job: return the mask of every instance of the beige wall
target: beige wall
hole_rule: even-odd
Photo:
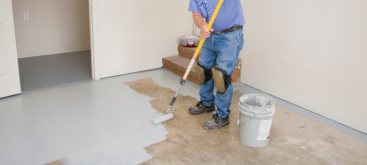
[[[96,79],[146,70],[162,67],[162,57],[172,56],[178,54],[177,47],[180,37],[187,35],[191,35],[193,31],[193,26],[192,13],[188,11],[189,0],[161,0],[157,1],[151,0],[91,0],[93,7],[92,13],[93,21],[93,61],[92,63],[94,67],[93,78]]]
[[[247,23],[245,27],[245,46],[240,56],[243,60],[242,77],[242,82],[286,100],[324,116],[361,131],[367,133],[367,109],[366,105],[367,97],[367,0],[317,0],[301,1],[287,0],[279,1],[265,0],[261,1],[251,0],[244,0],[243,4]]]
[[[18,55],[19,58],[43,55],[77,51],[90,49],[89,17],[88,4],[88,0],[13,0],[13,5]],[[23,14],[26,10],[30,13],[30,20],[27,21],[23,20]]]

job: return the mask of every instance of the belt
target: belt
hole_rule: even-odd
[[[230,28],[222,31],[214,31],[215,34],[221,34],[231,32],[242,28],[242,26],[234,26]]]

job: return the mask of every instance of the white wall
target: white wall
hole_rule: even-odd
[[[264,0],[260,1],[254,0],[244,0],[243,4],[247,23],[245,27],[245,46],[240,56],[243,60],[242,77],[242,82],[291,102],[302,107],[361,131],[367,133],[366,109],[367,96],[367,1],[363,0],[312,0],[304,1],[284,0],[280,1]]]
[[[13,5],[18,55],[19,58],[36,56],[54,54],[84,50],[90,50],[89,17],[88,0],[13,0]],[[23,14],[26,10],[30,13],[30,20],[27,21],[23,20]]]
[[[93,4],[92,16],[93,28],[93,36],[92,43],[94,44],[92,52],[93,54],[93,65],[95,70],[93,72],[93,78],[96,79],[118,75],[152,69],[162,67],[162,57],[172,56],[178,54],[177,47],[179,38],[185,35],[191,35],[193,31],[193,26],[192,13],[188,11],[189,0],[161,0],[157,1],[147,0],[90,0]]]

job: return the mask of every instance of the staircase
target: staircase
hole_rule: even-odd
[[[178,47],[178,55],[162,58],[163,65],[163,69],[164,68],[182,77],[184,75],[187,68],[195,52],[196,48],[185,47],[180,45]],[[240,82],[241,71],[241,67],[242,63],[240,57],[237,62],[237,64],[233,73],[231,76],[232,80],[232,83],[235,83]],[[194,66],[191,69],[191,70],[187,79],[199,85],[200,85],[199,79],[198,81],[195,71]],[[196,60],[195,65],[199,58],[199,56]]]

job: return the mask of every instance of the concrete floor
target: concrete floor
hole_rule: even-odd
[[[162,85],[177,88],[179,80],[176,75],[162,69],[126,75],[94,81],[89,77],[88,67],[85,63],[89,58],[83,53],[54,55],[37,57],[26,59],[20,59],[22,94],[0,99],[0,164],[46,164],[50,162],[61,162],[69,164],[138,164],[153,158],[143,148],[166,139],[167,132],[162,125],[156,126],[151,125],[150,120],[161,115],[148,104],[151,98],[138,94],[127,86],[124,82],[150,77]],[[198,87],[195,83],[188,82],[184,94],[197,93]],[[46,65],[37,61],[48,61]],[[69,68],[59,67],[62,63]],[[84,63],[76,67],[78,61]],[[52,80],[54,78],[60,80],[60,82]]]
[[[81,82],[93,81],[91,77],[91,62],[90,51],[81,51],[79,52],[75,52],[51,55],[32,57],[19,59],[20,76],[22,91],[27,91],[67,84]],[[277,104],[290,110],[318,121],[330,127],[345,133],[362,141],[367,142],[367,134],[361,132],[322,116],[303,108],[276,97],[269,94],[276,100]],[[170,86],[171,89],[176,90],[177,86],[176,79],[180,79],[179,77],[168,72],[165,77],[173,76],[157,83],[166,87]],[[244,93],[262,93],[267,94],[264,92],[242,83],[234,84],[234,90]],[[199,96],[197,92],[198,86],[190,84],[192,85],[188,88],[194,90],[182,91],[180,92],[191,96],[199,100]]]
[[[333,165],[338,164],[367,164],[367,143],[363,142],[325,125],[317,121],[288,110],[276,104],[276,112],[273,118],[269,145],[258,148],[250,147],[243,144],[239,141],[239,127],[236,123],[240,114],[238,109],[239,99],[244,93],[239,92],[234,92],[232,99],[232,104],[230,108],[233,111],[229,117],[230,124],[218,130],[213,131],[209,131],[202,128],[204,123],[212,117],[213,113],[206,113],[199,115],[190,115],[186,112],[188,108],[195,105],[198,100],[188,96],[179,95],[175,105],[171,108],[178,109],[173,119],[163,123],[165,127],[169,132],[168,139],[145,148],[154,158],[143,164],[251,164],[303,164],[322,165],[329,164]],[[175,91],[167,88],[161,87],[148,78],[126,83],[137,92],[153,98],[150,102],[153,108],[160,112],[165,113],[168,104]],[[255,121],[251,121],[246,122],[249,126],[254,125]]]
[[[32,80],[32,76],[23,71],[24,75],[30,78],[23,78],[23,82],[28,82],[28,87],[22,85],[23,91],[21,95],[0,99],[0,164],[44,164],[58,160],[62,160],[66,164],[136,164],[144,162],[152,158],[143,148],[167,139],[168,130],[161,125],[152,127],[150,120],[160,115],[149,103],[153,98],[141,95],[131,89],[124,83],[145,78],[151,78],[157,85],[176,91],[179,84],[180,77],[163,69],[149,71],[125,75],[94,81],[88,78],[76,79],[60,82],[47,81],[47,71],[43,77]],[[328,123],[328,126],[332,126],[357,138],[367,141],[366,135],[350,128],[298,107],[294,110],[320,121]],[[198,91],[200,87],[195,84],[188,82],[180,93],[185,96],[190,96],[195,99],[199,99]],[[244,90],[255,91],[257,90],[242,84],[238,84],[234,86],[238,91]],[[44,80],[52,83],[34,85],[37,81]],[[290,107],[290,111],[295,106],[284,101],[280,103]],[[90,75],[84,66],[84,71],[75,73],[86,75]],[[33,74],[39,73],[32,71]],[[49,75],[58,75],[54,73]]]

